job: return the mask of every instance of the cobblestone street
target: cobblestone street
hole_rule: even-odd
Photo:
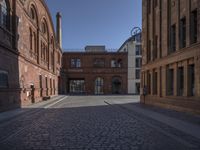
[[[86,149],[97,150],[105,150],[109,149],[118,150],[180,150],[200,150],[200,141],[198,133],[200,131],[193,135],[186,131],[181,130],[181,126],[174,127],[170,125],[170,119],[166,125],[164,116],[160,120],[151,118],[145,111],[156,113],[167,117],[176,119],[180,116],[182,122],[188,122],[200,129],[200,123],[199,118],[181,113],[156,110],[151,107],[145,107],[138,103],[138,97],[134,96],[89,96],[85,97],[77,96],[66,96],[59,99],[52,101],[47,104],[43,105],[38,104],[30,107],[23,108],[23,112],[15,116],[0,121],[0,150],[58,150],[68,149],[79,150]]]

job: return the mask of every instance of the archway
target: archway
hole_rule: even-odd
[[[112,82],[112,94],[121,94],[122,92],[122,81],[120,77],[113,77]]]

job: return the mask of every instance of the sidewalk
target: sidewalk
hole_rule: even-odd
[[[113,100],[108,102],[111,104],[115,105],[120,105],[128,110],[141,114],[147,117],[155,120],[167,125],[194,137],[198,138],[200,141],[200,125],[198,124],[200,121],[200,117],[198,116],[193,116],[194,121],[191,121],[191,119],[187,119],[187,114],[181,113],[182,112],[170,111],[171,115],[165,113],[168,111],[161,108],[154,109],[151,108],[151,106],[147,106],[147,107],[141,104],[134,103],[130,103],[130,100],[128,103],[126,102],[125,101],[124,105],[122,101],[119,101]],[[182,119],[179,119],[179,115],[180,117]],[[174,115],[171,114],[174,113]],[[160,111],[158,110],[160,109]],[[164,112],[165,110],[166,112]],[[176,117],[178,118],[175,118]]]
[[[21,108],[19,108],[12,110],[0,113],[0,123],[6,121],[7,121],[18,116],[25,114],[29,112],[33,111],[34,107],[36,109],[44,108],[52,103],[57,101],[62,98],[66,96],[64,96],[58,95],[60,96],[55,96],[50,99],[51,100],[44,101],[30,105],[29,106],[25,106]]]

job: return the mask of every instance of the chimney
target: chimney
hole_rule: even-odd
[[[62,33],[61,20],[61,14],[59,11],[56,16],[57,22],[56,31],[57,31],[56,35],[57,33],[57,41],[61,49],[62,47]]]

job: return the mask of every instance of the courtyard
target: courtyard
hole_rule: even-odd
[[[0,149],[5,150],[63,150],[67,149],[80,150],[84,149],[99,150],[107,150],[111,149],[116,150],[162,150],[196,150],[200,149],[200,118],[196,116],[170,110],[149,106],[145,106],[139,103],[139,96],[57,96],[48,101],[47,101],[22,108],[6,112],[0,114]]]

